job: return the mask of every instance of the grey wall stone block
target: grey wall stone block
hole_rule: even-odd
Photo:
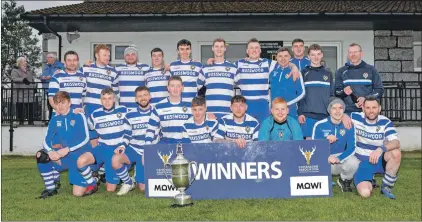
[[[389,30],[376,30],[374,33],[375,36],[391,36],[391,31]]]
[[[413,37],[398,37],[398,47],[403,48],[413,48],[413,41],[414,41]]]
[[[387,73],[396,72],[400,72],[401,70],[401,62],[399,61],[375,61],[375,68],[376,68],[378,72],[383,72]]]
[[[402,71],[405,72],[414,72],[414,62],[412,61],[402,61]]]
[[[399,31],[392,31],[393,36],[411,36],[409,37],[413,36],[413,31],[411,30],[403,30]]]
[[[377,48],[391,48],[396,47],[396,37],[392,36],[394,37],[374,37],[374,46]]]
[[[388,50],[385,48],[376,48],[374,51],[375,56],[375,60],[387,60],[388,58]]]
[[[391,73],[379,73],[382,81],[393,81],[393,74]]]
[[[394,81],[418,81],[418,75],[415,73],[394,73],[393,77]]]
[[[391,60],[413,60],[414,58],[413,49],[389,49],[389,55]]]
[[[422,42],[422,31],[414,31],[413,34],[414,41],[418,42]]]

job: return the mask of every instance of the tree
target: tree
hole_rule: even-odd
[[[28,65],[33,69],[41,67],[41,49],[38,45],[38,37],[32,33],[32,28],[19,16],[26,11],[23,6],[18,6],[15,0],[9,1],[2,1],[1,42],[1,77],[2,81],[7,81],[11,71],[14,67],[18,57],[25,56],[27,57]]]

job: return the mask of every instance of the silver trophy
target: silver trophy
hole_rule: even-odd
[[[174,197],[174,202],[173,207],[177,207],[192,206],[193,204],[191,196],[186,194],[185,192],[191,185],[195,179],[196,175],[191,176],[191,166],[195,164],[196,172],[198,172],[197,163],[194,161],[189,161],[184,157],[182,145],[180,143],[176,145],[176,156],[174,160],[169,163],[165,164],[165,169],[167,169],[171,165],[172,172],[172,176],[171,180],[168,178],[167,171],[165,170],[165,175],[167,179],[180,193]]]

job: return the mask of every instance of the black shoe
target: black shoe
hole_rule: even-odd
[[[374,178],[373,180],[372,178],[371,184],[372,182],[372,187],[374,188],[378,188],[379,186]]]
[[[97,192],[98,190],[98,186],[96,185],[89,185],[86,190],[84,194],[83,193],[83,197],[91,195]]]
[[[99,174],[99,181],[102,183],[106,183],[106,175],[105,174],[101,174],[100,176]]]
[[[55,190],[44,190],[39,197],[39,199],[45,199],[51,196],[57,195],[58,193],[57,189],[53,189]]]
[[[93,179],[96,181],[97,186],[99,186],[101,184],[100,175],[97,173],[99,172],[93,171],[92,174]]]
[[[343,180],[339,177],[337,181],[337,183],[341,189],[342,192],[352,192],[351,184],[352,180]]]
[[[61,184],[60,181],[55,181],[56,190],[59,190],[61,188]]]

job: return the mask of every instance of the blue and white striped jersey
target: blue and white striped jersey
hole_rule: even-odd
[[[80,72],[73,73],[69,73],[62,71],[52,76],[49,86],[48,96],[54,97],[58,91],[64,91],[68,92],[71,99],[71,109],[82,108],[83,103],[83,99],[85,95],[86,91],[86,79],[84,75]]]
[[[145,74],[145,85],[149,88],[151,96],[151,99],[150,103],[155,106],[158,102],[168,97],[168,91],[167,87],[168,85],[168,81],[170,77],[170,72],[164,72],[164,69],[160,69],[150,68]]]
[[[380,114],[376,123],[372,124],[366,122],[365,115],[363,112],[352,112],[351,116],[355,129],[356,139],[356,146],[355,153],[356,157],[362,161],[364,160],[368,160],[371,152],[384,145],[384,143],[394,140],[399,140],[397,132],[391,121],[386,117]]]
[[[143,155],[144,149],[146,132],[148,127],[149,120],[152,112],[152,108],[150,105],[150,108],[146,110],[141,109],[139,106],[135,109],[132,109],[126,116],[131,126],[132,134],[131,141],[130,139],[129,146],[132,147],[138,154]]]
[[[184,129],[183,126],[186,120],[188,120],[192,115],[191,110],[190,103],[181,101],[177,104],[171,103],[168,98],[158,103],[152,111],[151,117],[149,121],[146,137],[146,143],[149,144],[153,143],[160,134],[160,142],[167,143],[188,143],[189,140],[183,132]]]
[[[115,68],[118,73],[118,83],[120,96],[120,100],[119,105],[125,106],[129,109],[136,109],[137,105],[135,101],[135,89],[139,86],[145,86],[144,76],[145,72],[149,70],[149,66],[141,63],[137,63],[136,65],[129,65],[125,64],[116,66]]]
[[[102,107],[94,111],[90,116],[88,120],[88,124],[91,130],[96,130],[99,136],[99,142],[111,146],[116,146],[116,148],[121,145],[127,147],[131,138],[131,127],[127,118],[128,109],[123,106],[117,106],[110,110],[106,110]]]
[[[254,62],[243,59],[239,60],[235,64],[238,73],[235,79],[236,84],[241,90],[241,94],[248,100],[253,100],[262,99],[269,100],[269,75],[273,70],[277,62],[272,60],[269,60],[265,58],[260,58],[259,60]]]
[[[192,144],[193,143],[211,143],[218,130],[218,121],[216,120],[204,119],[206,120],[199,125],[198,125],[194,122],[194,118],[192,115],[184,124],[184,131],[188,136]]]
[[[233,114],[229,114],[224,116],[219,120],[218,129],[217,133],[216,138],[223,139],[234,139],[243,138],[247,141],[257,141],[258,139],[259,126],[259,122],[253,117],[245,113],[245,120],[241,123],[236,123],[233,118]]]
[[[234,96],[234,80],[237,73],[237,69],[235,65],[231,63],[226,60],[222,63],[215,63],[211,65],[205,65],[202,69],[199,76],[198,81],[198,85],[199,89],[205,86],[206,88],[206,99],[207,111],[212,113],[219,117],[221,117],[230,113],[231,98]]]
[[[190,61],[185,63],[179,60],[178,61],[172,62],[170,65],[170,72],[172,76],[180,76],[182,79],[184,85],[184,89],[182,93],[182,100],[185,102],[191,103],[193,98],[197,95],[197,82],[199,74],[202,68],[202,64],[199,62]]]
[[[101,97],[101,92],[104,88],[111,87],[114,89],[116,95],[120,94],[119,93],[118,88],[118,74],[114,67],[108,65],[104,67],[99,67],[98,68],[96,64],[92,64],[88,67],[81,67],[80,71],[85,75],[87,84],[86,95],[84,101],[85,108],[85,112],[88,116],[95,110],[102,107],[100,99]]]

